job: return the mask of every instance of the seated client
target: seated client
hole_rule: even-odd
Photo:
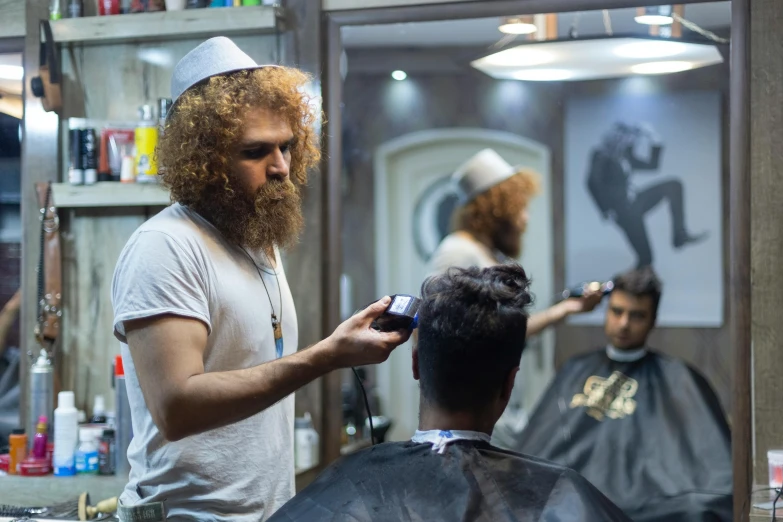
[[[502,265],[489,268],[451,269],[426,281],[422,287],[418,342],[412,353],[413,376],[420,381],[420,426],[412,440],[377,445],[340,460],[326,469],[317,479],[273,515],[269,522],[317,520],[383,521],[627,521],[626,516],[582,476],[567,468],[536,458],[498,449],[489,443],[493,428],[509,400],[525,342],[530,298],[529,279],[519,265]]]

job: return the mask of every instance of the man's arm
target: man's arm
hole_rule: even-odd
[[[587,291],[583,297],[566,299],[540,312],[531,315],[528,321],[526,336],[528,338],[539,333],[548,327],[557,324],[568,316],[573,314],[590,312],[599,304],[603,297],[602,291],[593,292]]]
[[[7,338],[11,328],[18,314],[21,302],[21,289],[16,292],[0,311],[0,357],[3,355],[7,347]]]
[[[386,360],[394,348],[408,339],[410,332],[378,332],[370,328],[370,323],[384,312],[390,300],[386,297],[340,325],[331,336],[309,348],[283,358],[245,369],[222,372],[204,372],[203,357],[207,342],[207,328],[201,321],[171,315],[126,322],[126,336],[145,401],[155,423],[166,439],[173,441],[240,421],[265,410],[302,386],[333,370],[346,367],[380,363]]]

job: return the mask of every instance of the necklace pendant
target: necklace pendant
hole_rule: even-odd
[[[277,358],[282,358],[284,344],[283,343],[283,335],[281,322],[273,315],[272,318],[272,323],[273,331],[275,342],[276,354]]]

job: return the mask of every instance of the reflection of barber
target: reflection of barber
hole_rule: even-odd
[[[14,294],[0,311],[0,357],[4,356],[7,346],[7,340],[11,329],[17,317],[20,308],[21,300],[21,290],[16,290],[18,291]]]
[[[539,180],[537,175],[525,169],[511,166],[494,150],[486,149],[479,152],[459,168],[453,177],[458,187],[463,203],[455,212],[453,227],[455,231],[443,240],[431,259],[432,272],[441,273],[454,266],[464,268],[474,266],[485,268],[518,258],[522,249],[522,235],[526,228],[528,216],[527,209],[529,201],[539,192]],[[600,301],[602,296],[598,291],[581,298],[568,299],[530,317],[527,332],[528,337],[561,320],[571,314],[591,311]]]
[[[663,147],[656,133],[648,126],[632,126],[618,122],[604,137],[602,143],[593,153],[587,182],[588,188],[605,219],[611,217],[623,231],[638,257],[638,267],[652,265],[653,257],[644,220],[645,215],[663,200],[668,200],[672,219],[674,248],[680,248],[690,243],[698,242],[706,237],[706,233],[695,235],[688,234],[685,224],[684,216],[683,185],[677,179],[661,182],[637,192],[631,187],[630,176],[637,171],[658,171]],[[645,140],[649,145],[650,153],[648,158],[637,157],[635,150]]]
[[[7,438],[13,428],[17,427],[19,423],[19,407],[20,399],[19,376],[19,350],[15,347],[8,346],[10,332],[17,318],[21,303],[21,291],[17,291],[0,311],[0,448],[7,443]]]

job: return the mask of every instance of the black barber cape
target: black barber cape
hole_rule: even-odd
[[[483,441],[459,440],[446,445],[443,454],[436,453],[428,443],[401,442],[380,444],[342,459],[329,467],[312,483],[274,514],[267,522],[311,521],[330,522],[545,522],[628,521],[627,517],[581,476],[573,471],[539,459],[524,456],[498,449]]]
[[[635,362],[615,362],[602,351],[572,358],[565,364],[543,396],[522,433],[493,432],[493,443],[513,450],[551,460],[577,470],[636,522],[693,522],[730,521],[732,517],[732,467],[729,429],[718,399],[704,378],[681,361],[651,351]]]

